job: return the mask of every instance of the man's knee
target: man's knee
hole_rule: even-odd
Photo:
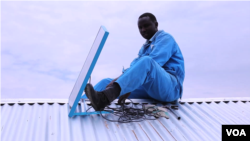
[[[150,63],[154,60],[150,57],[148,56],[143,56],[140,60],[140,62],[145,64],[146,63]]]
[[[139,59],[141,60],[137,60],[139,61],[132,67],[137,68],[139,68],[145,70],[146,70],[147,67],[147,70],[151,70],[149,69],[153,66],[151,65],[154,64],[154,60],[150,57],[148,56],[144,56]]]

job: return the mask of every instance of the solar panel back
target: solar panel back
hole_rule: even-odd
[[[69,113],[69,117],[71,117],[73,116],[77,105],[81,98],[81,96],[89,79],[95,65],[103,47],[109,34],[109,33],[104,26],[101,26],[98,32],[90,51],[87,57],[80,73],[75,84],[71,93],[69,97],[69,101],[68,102],[71,109]]]

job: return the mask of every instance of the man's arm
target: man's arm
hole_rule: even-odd
[[[171,35],[167,34],[159,36],[154,40],[156,40],[154,44],[153,44],[154,46],[153,51],[149,54],[149,58],[150,57],[156,61],[160,66],[163,66],[171,57],[177,50],[176,46],[178,46],[174,39]],[[130,67],[137,63],[137,62],[141,56],[141,55],[143,51],[143,47],[139,50],[138,57],[133,60],[130,65]],[[130,68],[128,68],[124,70],[123,73],[129,69]]]
[[[177,50],[176,46],[177,46],[176,42],[175,41],[171,35],[163,35],[161,36],[156,38],[156,42],[155,40],[153,51],[149,54],[149,58],[150,57],[156,61],[160,66],[163,66],[171,57]]]

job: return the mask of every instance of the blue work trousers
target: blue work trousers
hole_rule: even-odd
[[[116,81],[119,85],[120,85],[121,89],[120,95],[123,95],[129,92],[131,92],[129,98],[149,99],[153,98],[159,101],[167,102],[171,102],[177,100],[180,96],[180,90],[178,86],[179,86],[177,80],[175,76],[167,72],[156,62],[151,58],[147,56],[145,56],[140,58],[137,63],[132,66],[121,75]],[[102,80],[94,86],[95,91],[100,91],[105,90],[106,86],[114,79],[108,78]]]

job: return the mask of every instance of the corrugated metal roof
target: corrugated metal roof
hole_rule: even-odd
[[[55,99],[45,100],[31,99],[27,100],[23,99],[11,100],[1,100],[1,140],[4,141],[81,141],[85,140],[90,141],[124,141],[140,140],[144,141],[149,140],[153,141],[170,140],[213,140],[211,141],[221,140],[221,124],[250,124],[250,97],[246,98],[231,98],[199,99],[185,99],[180,103],[178,112],[181,117],[181,120],[177,120],[172,113],[169,114],[171,119],[160,118],[156,120],[150,120],[134,123],[119,123],[107,121],[98,115],[78,116],[71,118],[68,117],[69,107],[66,100]],[[145,103],[155,102],[148,100],[134,100],[134,102]],[[79,113],[81,108],[80,104],[77,109]],[[106,117],[112,118],[111,114]],[[116,106],[114,102],[111,106]]]

